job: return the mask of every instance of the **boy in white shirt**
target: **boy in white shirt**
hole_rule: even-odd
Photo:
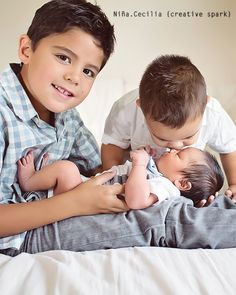
[[[164,55],[154,60],[147,68],[141,80],[139,89],[128,93],[114,104],[110,113],[106,121],[101,150],[103,166],[104,169],[123,163],[125,158],[127,149],[133,150],[146,145],[150,145],[156,152],[160,156],[167,148],[181,149],[187,146],[193,146],[202,149],[207,145],[215,151],[219,153],[226,175],[229,187],[225,194],[236,200],[236,128],[234,123],[216,99],[207,96],[205,82],[203,77],[199,71],[191,62],[188,58],[182,56],[170,55]],[[200,205],[206,204],[206,200],[203,200]],[[208,200],[211,202],[213,197]]]

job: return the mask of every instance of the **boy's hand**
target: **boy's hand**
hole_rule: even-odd
[[[199,201],[195,206],[198,208],[205,207],[209,206],[215,199],[217,197],[218,193],[217,192],[215,196],[213,195],[209,196],[207,200],[204,199]]]
[[[130,157],[132,161],[132,163],[135,167],[136,165],[139,166],[144,166],[146,167],[148,163],[149,159],[149,155],[147,151],[143,148],[139,149],[138,149],[130,152]]]
[[[75,188],[69,192],[73,199],[74,209],[74,215],[88,215],[102,213],[115,213],[122,212],[130,210],[125,202],[125,201],[117,198],[117,195],[124,193],[124,186],[119,184],[109,185],[102,185],[107,181],[111,179],[114,175],[114,172],[106,172],[101,175],[93,177],[87,181],[82,183]]]
[[[236,185],[230,185],[228,189],[225,191],[225,195],[228,197],[230,197],[235,203],[236,201]]]

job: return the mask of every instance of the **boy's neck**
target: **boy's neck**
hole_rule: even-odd
[[[40,119],[44,121],[50,125],[54,127],[55,127],[55,114],[51,112],[47,112],[39,114]]]

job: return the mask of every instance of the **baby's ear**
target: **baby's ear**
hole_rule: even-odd
[[[190,190],[192,186],[191,182],[188,181],[188,180],[182,178],[174,180],[174,184],[179,190],[184,191]]]
[[[31,52],[32,52],[31,40],[30,39],[28,36],[28,35],[25,34],[20,37],[19,42],[18,54],[20,59],[23,64],[27,64],[29,60]]]

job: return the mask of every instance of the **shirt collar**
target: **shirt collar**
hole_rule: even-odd
[[[150,156],[149,161],[147,166],[147,170],[152,174],[157,175],[162,175],[158,170],[158,169],[153,158],[151,157]]]
[[[20,73],[21,68],[20,64],[11,64],[2,72],[0,82],[0,86],[5,94],[5,96],[4,94],[5,99],[13,110],[16,115],[17,116],[23,121],[28,121],[32,119],[33,117],[38,116],[38,115],[24,89],[17,76],[18,73]]]

